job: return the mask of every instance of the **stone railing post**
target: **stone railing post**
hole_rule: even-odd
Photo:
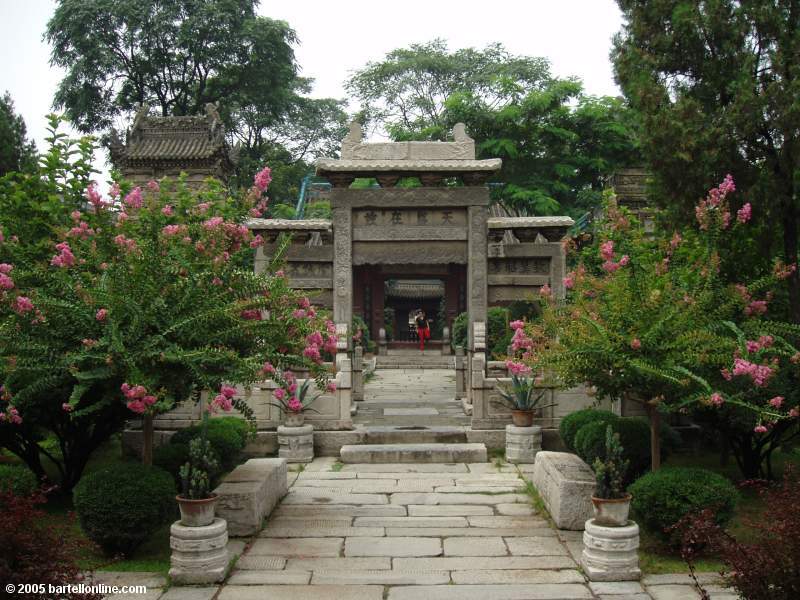
[[[363,372],[364,368],[363,363],[363,346],[355,346],[353,353],[353,360],[352,369],[353,373],[352,378],[352,397],[353,401],[364,401],[364,387]]]
[[[450,355],[452,352],[450,344],[450,331],[449,327],[445,326],[442,333],[442,355]]]
[[[388,354],[388,349],[386,337],[386,333],[385,328],[381,327],[379,330],[378,338],[378,355],[384,356]]]
[[[455,350],[456,389],[456,398],[464,398],[467,396],[466,387],[466,369],[464,348],[461,346],[457,346]]]
[[[352,426],[351,416],[356,412],[357,408],[353,400],[352,394],[353,376],[353,367],[351,358],[344,352],[339,352],[336,356],[336,379],[335,377],[336,389],[335,394],[339,402],[339,418],[343,421],[349,421]]]

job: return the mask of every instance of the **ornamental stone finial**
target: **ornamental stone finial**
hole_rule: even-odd
[[[341,146],[341,158],[352,158],[353,149],[358,145],[362,143],[363,135],[362,125],[357,121],[352,121],[350,124],[348,133],[342,141]]]
[[[473,142],[474,140],[467,135],[466,130],[465,124],[460,122],[456,124],[453,128],[453,137],[455,142]]]

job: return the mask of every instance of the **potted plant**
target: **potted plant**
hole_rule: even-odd
[[[606,429],[605,452],[605,459],[596,458],[593,466],[596,478],[596,487],[595,494],[592,498],[596,524],[614,527],[621,527],[627,524],[631,500],[631,496],[624,488],[624,477],[630,462],[622,457],[624,450],[619,440],[619,435],[613,432],[613,428],[610,424]]]
[[[211,479],[218,470],[219,466],[212,450],[210,442],[206,438],[207,415],[204,415],[204,424],[201,436],[189,441],[189,459],[179,470],[182,488],[182,493],[176,497],[179,506],[181,517],[181,524],[191,527],[199,527],[211,524],[214,520],[217,495],[211,492]]]
[[[273,397],[279,401],[269,403],[278,408],[284,413],[285,417],[284,425],[287,427],[299,427],[303,425],[306,411],[319,412],[309,407],[321,394],[309,398],[308,392],[311,389],[312,379],[307,379],[298,387],[295,379],[288,372],[283,375],[288,385],[285,387],[280,387],[274,390]]]
[[[536,387],[537,379],[523,376],[523,372],[510,366],[509,369],[512,373],[510,386],[497,385],[497,389],[501,396],[499,403],[511,409],[512,423],[518,427],[532,427],[534,417],[543,408],[552,407],[556,404],[538,405],[547,389]],[[525,366],[518,363],[511,363],[514,365]]]

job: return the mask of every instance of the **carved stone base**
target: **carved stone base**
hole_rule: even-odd
[[[590,581],[621,581],[640,580],[641,574],[638,563],[639,529],[635,522],[629,520],[627,525],[622,527],[610,527],[597,525],[593,519],[588,519],[585,524],[584,538],[584,548],[580,564]]]
[[[506,425],[506,461],[517,464],[531,464],[535,463],[536,454],[542,450],[542,428],[539,426],[523,427],[519,427],[512,425]]]
[[[284,458],[290,463],[308,463],[312,461],[314,457],[313,436],[314,428],[311,424],[300,427],[291,427],[279,426],[277,430],[279,449],[279,457]]]
[[[199,527],[188,527],[175,522],[170,529],[171,565],[169,575],[173,584],[208,584],[222,581],[227,574],[230,562],[227,546],[228,538],[226,520],[216,517],[210,525]]]

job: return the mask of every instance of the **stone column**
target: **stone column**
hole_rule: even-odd
[[[551,288],[553,293],[553,297],[558,300],[563,300],[566,295],[566,290],[564,286],[563,281],[566,276],[566,252],[562,243],[558,242],[551,245],[558,247],[551,260],[550,269]]]
[[[488,269],[487,260],[487,206],[470,206],[468,210],[468,260],[467,283],[467,310],[469,317],[468,349],[475,351],[474,323],[479,322],[486,323],[488,290],[487,283],[487,273]]]
[[[506,460],[511,463],[518,464],[534,464],[536,455],[541,450],[542,436],[542,428],[538,426],[524,427],[518,427],[511,424],[506,425]]]
[[[352,298],[353,294],[352,238],[352,209],[348,206],[338,206],[333,208],[333,223],[334,247],[333,270],[333,321],[338,324],[345,324],[349,327],[352,322],[353,308]]]
[[[202,584],[209,584],[222,581],[227,574],[230,562],[227,548],[228,536],[226,520],[216,517],[211,524],[206,526],[194,527],[182,525],[180,521],[173,523],[170,530],[171,564],[169,575],[173,583],[181,585]]]
[[[312,425],[305,425],[298,427],[287,427],[282,425],[277,428],[277,433],[279,448],[279,457],[285,459],[289,463],[308,463],[312,461],[314,457],[313,436],[314,429]]]
[[[623,581],[638,580],[642,577],[638,562],[639,532],[638,525],[632,521],[622,527],[612,527],[597,525],[593,519],[588,519],[585,524],[585,529],[583,538],[584,548],[581,558],[581,566],[586,574],[590,581]]]
[[[352,373],[352,401],[363,401],[364,399],[363,361],[363,348],[360,346],[355,346],[353,354]]]
[[[467,397],[466,388],[466,373],[467,371],[465,361],[464,348],[458,345],[455,349],[456,388],[456,398],[461,399]]]

